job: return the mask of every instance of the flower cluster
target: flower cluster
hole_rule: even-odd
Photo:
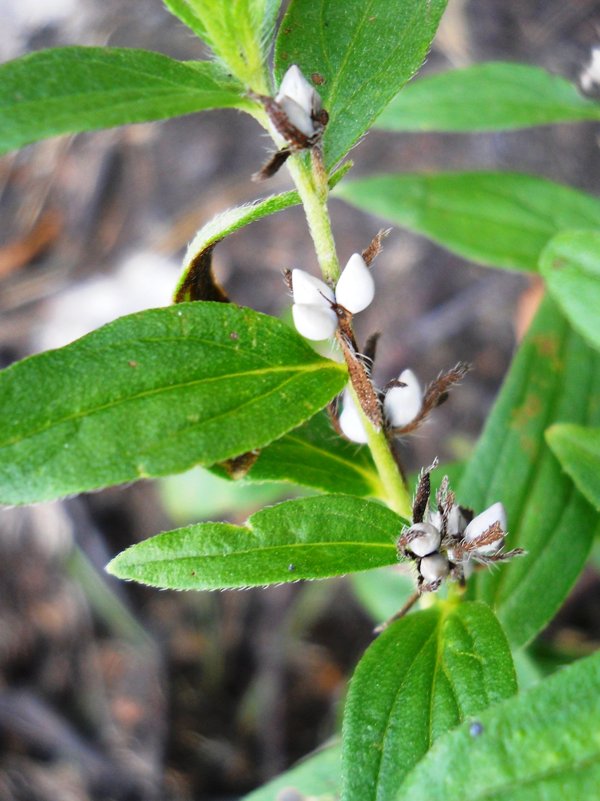
[[[412,560],[417,564],[419,592],[432,592],[438,589],[446,577],[463,583],[471,573],[476,563],[486,565],[507,560],[524,553],[521,548],[503,552],[507,527],[506,514],[502,503],[495,503],[477,516],[470,510],[456,504],[454,493],[450,491],[447,477],[444,478],[436,495],[436,510],[429,509],[430,483],[430,473],[435,464],[421,473],[413,506],[413,521],[411,526],[403,531],[397,542],[398,550],[401,556]]]

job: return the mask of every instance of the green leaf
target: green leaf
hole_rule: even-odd
[[[472,458],[463,475],[457,496],[460,503],[480,511],[497,501],[505,503],[508,519],[508,548],[519,546],[527,549],[527,554],[493,570],[488,570],[476,577],[476,596],[494,607],[513,645],[520,646],[529,641],[554,615],[576,580],[587,558],[598,523],[597,515],[565,474],[544,440],[544,431],[556,421],[600,425],[600,354],[594,351],[572,330],[551,299],[546,299],[520,348]]]
[[[393,564],[398,560],[395,543],[403,522],[394,512],[375,502],[348,496],[326,495],[287,501],[257,512],[248,519],[246,527],[222,523],[203,523],[163,533],[131,547],[114,558],[107,569],[119,578],[132,579],[155,587],[204,590],[240,588],[309,579],[323,578]]]
[[[325,492],[341,493],[363,496],[383,497],[384,493],[368,449],[346,441],[334,432],[326,413],[320,413],[309,421],[272,443],[261,452],[257,460],[244,477],[244,481],[277,482],[283,481],[310,487]]]
[[[573,481],[578,489],[596,509],[600,511],[600,428],[589,428],[572,424],[557,424],[546,430],[546,440],[564,469]]]
[[[219,65],[209,62],[179,62],[158,53],[133,49],[85,47],[66,47],[37,52],[0,65],[0,153],[58,134],[71,133],[166,118],[207,109],[231,107],[252,111],[256,105],[243,95],[243,87],[225,73]]]
[[[446,4],[446,0],[369,0],[346,0],[342,3],[323,0],[292,0],[280,27],[276,42],[275,71],[279,81],[290,64],[297,64],[307,77],[317,75],[317,88],[330,117],[324,137],[325,164],[331,168],[357,143],[385,107],[422,64],[428,51]]]
[[[283,790],[294,790],[298,792],[297,800],[303,799],[314,801],[334,801],[338,798],[341,751],[339,745],[335,744],[323,748],[317,752],[306,757],[300,762],[289,770],[260,788],[243,797],[242,801],[284,801]]]
[[[562,232],[552,239],[542,253],[540,261],[540,271],[546,280],[549,291],[560,306],[572,325],[593,347],[600,349],[600,231],[592,231],[578,230]]]
[[[258,92],[268,92],[266,61],[270,47],[272,34],[279,8],[279,0],[229,0],[226,4],[220,0],[165,0],[167,7],[207,43],[233,74],[245,85]]]
[[[514,269],[537,270],[540,253],[550,238],[564,228],[598,228],[600,224],[600,200],[579,191],[541,178],[518,173],[474,172],[462,172],[430,175],[414,174],[380,176],[342,183],[333,193],[359,208],[422,234],[461,256],[484,265]]]
[[[234,305],[206,302],[149,310],[120,319],[61,349],[33,356],[0,372],[0,501],[11,504],[44,500],[145,477],[181,472],[198,463],[212,464],[268,444],[313,415],[344,387],[348,377],[344,366],[318,356],[306,342],[279,320]]]
[[[510,130],[558,123],[600,119],[600,103],[584,98],[572,83],[540,68],[521,64],[490,62],[426,77],[411,83],[392,101],[375,123],[378,128],[396,131],[432,131],[455,132]]]
[[[350,684],[344,717],[342,755],[342,801],[372,801],[394,798],[396,789],[404,777],[425,754],[440,735],[494,703],[516,693],[516,677],[506,637],[493,614],[485,604],[473,602],[456,605],[444,604],[405,617],[393,624],[370,647],[360,661]]]
[[[595,654],[572,665],[523,693],[481,713],[476,737],[470,724],[464,724],[438,741],[401,785],[396,801],[441,801],[491,801],[564,801],[568,799],[596,798],[600,782],[600,739],[597,734],[600,715],[600,654]]]

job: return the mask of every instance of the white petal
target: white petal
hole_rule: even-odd
[[[357,313],[367,308],[373,300],[375,291],[374,281],[371,272],[360,254],[356,253],[351,256],[340,277],[336,287],[336,301],[353,314]]]
[[[448,575],[450,567],[448,560],[443,554],[432,554],[421,559],[419,566],[419,571],[424,580],[429,583],[433,583],[442,579]]]
[[[325,282],[301,269],[293,269],[291,279],[293,298],[295,303],[304,304],[311,304],[331,308],[328,301],[335,302],[334,292]]]
[[[302,132],[305,136],[310,137],[315,133],[315,125],[310,115],[301,105],[291,98],[287,97],[283,97],[279,102],[279,104],[285,113],[292,125]]]
[[[422,394],[419,382],[412,370],[406,369],[399,375],[399,380],[407,386],[398,386],[390,388],[385,395],[383,406],[386,417],[390,425],[394,427],[401,427],[407,425],[418,415],[422,405]]]
[[[346,437],[352,441],[360,444],[364,444],[368,442],[368,436],[357,408],[351,395],[348,390],[345,390],[343,395],[342,404],[342,411],[339,417],[339,424],[342,431]]]
[[[472,541],[485,532],[489,527],[498,522],[505,533],[507,524],[505,510],[502,503],[497,502],[475,517],[467,526],[464,533],[464,539],[468,542]]]
[[[306,79],[297,65],[291,65],[286,72],[281,82],[275,101],[281,104],[286,97],[292,100],[302,108],[309,118],[313,111],[320,109],[320,97],[312,85]]]
[[[337,327],[337,316],[333,310],[319,306],[308,304],[293,304],[292,308],[292,312],[294,324],[298,332],[303,336],[308,339],[317,341],[327,339],[334,335]]]
[[[411,527],[410,532],[418,534],[405,547],[415,555],[420,557],[424,557],[438,550],[441,538],[439,530],[431,523],[424,522],[415,524]]]

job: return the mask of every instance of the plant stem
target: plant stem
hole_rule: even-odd
[[[340,268],[330,223],[327,205],[327,186],[318,186],[314,175],[300,154],[294,154],[287,160],[287,165],[303,204],[318,260],[325,280],[334,283],[338,280],[340,273]]]
[[[327,204],[327,177],[318,158],[312,160],[312,172],[300,155],[296,154],[288,158],[287,165],[302,201],[319,263],[325,280],[335,283],[339,277],[340,271]],[[391,509],[410,521],[412,514],[411,500],[408,491],[390,448],[384,429],[376,430],[364,412],[353,388],[352,391],[355,403],[360,412],[368,437],[368,443],[385,495],[384,499]]]

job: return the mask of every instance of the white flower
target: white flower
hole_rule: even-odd
[[[365,261],[359,253],[354,253],[350,258],[341,274],[336,287],[336,302],[353,314],[360,312],[367,308],[374,299],[375,287],[372,275]]]
[[[311,340],[326,339],[334,335],[337,325],[337,316],[332,307],[336,304],[342,306],[348,311],[353,314],[363,310],[370,304],[374,296],[374,282],[368,267],[360,254],[356,253],[351,256],[338,281],[335,292],[322,280],[300,269],[292,270],[291,282],[294,304],[292,309],[294,322],[299,333]]]
[[[595,85],[600,85],[600,47],[593,47],[591,54],[591,58],[590,62],[582,72],[580,76],[580,81],[582,88],[586,91],[591,91]]]
[[[383,406],[385,415],[391,427],[400,428],[409,424],[420,412],[422,405],[422,392],[417,378],[411,369],[406,369],[399,375],[399,381],[406,386],[393,386],[387,392],[384,398]]]
[[[348,388],[346,388],[342,396],[342,410],[339,419],[339,424],[342,431],[348,439],[359,444],[364,444],[368,442],[368,436],[358,409]]]
[[[441,538],[439,527],[430,522],[422,522],[413,524],[410,529],[410,538],[407,542],[406,549],[416,556],[420,557],[424,557],[437,551],[440,546]]]
[[[468,543],[476,541],[481,536],[494,524],[498,522],[501,532],[493,542],[480,546],[474,549],[474,555],[485,556],[495,555],[504,545],[504,536],[507,526],[506,512],[502,503],[497,502],[475,517],[467,526],[464,532],[463,540]]]
[[[440,553],[435,553],[422,558],[419,564],[419,572],[424,581],[428,584],[433,585],[437,584],[447,577],[450,571],[450,566],[447,557]]]
[[[290,122],[307,137],[313,136],[316,132],[313,116],[321,107],[321,98],[314,88],[306,79],[297,65],[292,65],[287,70],[282,80],[275,99],[287,116]]]

